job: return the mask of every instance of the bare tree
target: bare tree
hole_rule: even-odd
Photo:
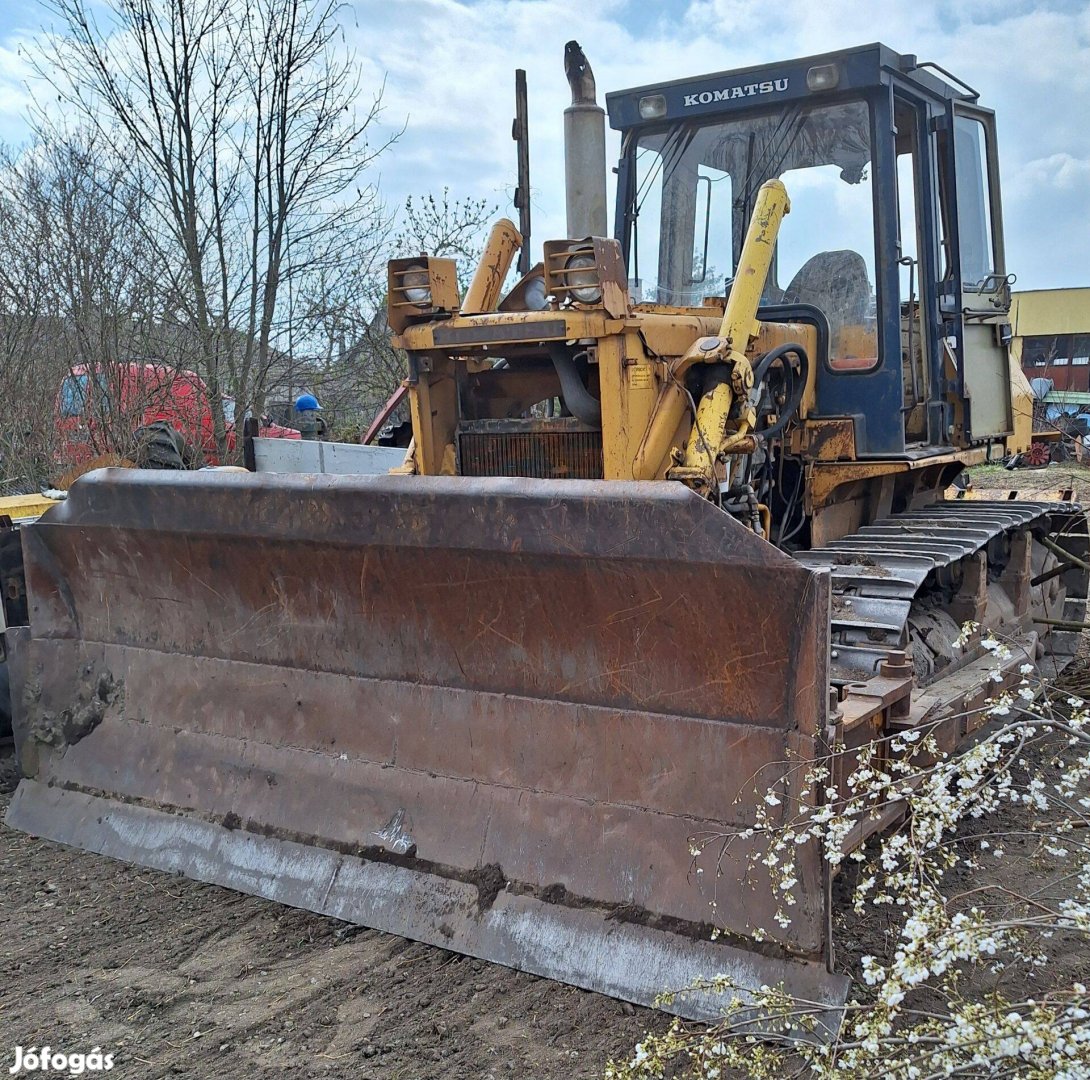
[[[44,478],[52,448],[41,421],[41,412],[52,405],[47,393],[41,392],[41,380],[33,378],[30,358],[49,315],[47,289],[48,275],[36,255],[44,239],[44,223],[25,213],[6,186],[0,187],[0,235],[4,240],[4,257],[0,261],[0,389],[4,402],[4,423],[0,425],[0,494],[30,490]],[[10,151],[0,151],[0,172],[8,174],[14,157]]]
[[[420,253],[456,259],[459,285],[462,292],[467,288],[483,248],[486,227],[498,212],[498,208],[488,204],[487,200],[470,198],[452,199],[448,188],[444,188],[441,197],[430,194],[407,198],[393,238],[393,250],[402,257]]]
[[[79,425],[87,456],[118,448],[122,398],[111,384],[118,360],[151,353],[160,346],[158,329],[151,316],[156,303],[151,293],[160,261],[139,224],[143,210],[143,190],[138,172],[77,135],[63,140],[38,140],[17,157],[9,153],[0,156],[0,221],[5,241],[5,257],[0,273],[0,389],[9,411],[0,440],[5,476],[18,486],[34,486],[47,481],[60,457],[54,439],[53,407],[63,383],[69,387],[67,401],[70,411],[78,399],[80,420],[93,418],[95,423]],[[96,378],[81,377],[75,373],[88,366]]]
[[[227,447],[223,397],[233,392],[240,411],[262,402],[272,357],[285,336],[284,289],[343,266],[358,237],[382,228],[383,216],[376,190],[359,178],[397,135],[372,140],[381,104],[381,90],[364,106],[353,56],[341,43],[338,0],[108,0],[104,7],[86,0],[50,0],[64,30],[42,42],[36,68],[121,159],[139,163],[147,178],[147,211],[140,221],[161,253],[164,275],[177,307],[169,316],[190,328],[212,402],[216,439],[222,457]]]
[[[308,328],[309,338],[317,347],[322,375],[315,388],[322,390],[323,406],[328,401],[336,410],[337,420],[366,426],[406,376],[405,356],[392,347],[387,321],[385,261],[390,258],[423,254],[456,259],[460,286],[463,293],[479,260],[489,225],[497,213],[497,208],[480,199],[452,197],[448,188],[439,195],[408,196],[381,245],[370,244],[358,253],[350,272],[313,278],[303,298],[299,322]]]

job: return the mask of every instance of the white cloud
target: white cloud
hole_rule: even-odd
[[[21,141],[26,136],[26,127],[23,119],[32,101],[26,87],[26,81],[31,73],[26,62],[19,54],[17,41],[11,39],[0,44],[0,141],[12,143]]]
[[[1027,162],[1014,171],[1013,182],[1006,188],[1008,197],[1031,200],[1037,195],[1049,189],[1061,192],[1075,191],[1085,194],[1090,191],[1090,159],[1078,159],[1065,151]]]
[[[563,43],[573,35],[581,42],[594,68],[601,96],[605,91],[825,51],[876,40],[941,64],[970,82],[999,117],[1009,262],[1024,284],[1039,287],[1086,282],[1084,233],[1041,223],[1048,204],[1066,192],[1075,214],[1090,150],[1090,127],[1083,118],[1090,105],[1090,10],[1077,3],[997,3],[992,0],[967,0],[955,6],[932,0],[906,6],[899,0],[785,0],[776,10],[771,35],[768,5],[761,0],[706,0],[651,6],[613,1],[591,5],[573,0],[483,0],[477,3],[429,0],[405,18],[399,6],[356,0],[357,43],[373,73],[388,71],[388,117],[408,117],[409,125],[397,152],[383,164],[383,186],[388,196],[443,187],[505,200],[514,184],[514,151],[508,135],[513,107],[512,70],[518,65],[528,69],[535,242],[563,232],[562,111],[568,100],[562,68]],[[1049,231],[1055,234],[1045,251],[1040,242]],[[615,158],[619,144],[613,135],[609,153]]]
[[[960,0],[956,5],[940,0],[821,0],[783,0],[773,13],[764,0],[679,0],[657,4],[643,0],[486,0],[357,0],[346,16],[346,37],[359,53],[364,84],[376,88],[386,77],[384,124],[393,131],[407,121],[407,132],[377,166],[388,203],[449,186],[455,196],[483,196],[509,214],[515,175],[514,147],[510,139],[514,67],[528,69],[535,244],[563,232],[562,112],[569,99],[562,63],[564,41],[577,37],[592,62],[602,100],[607,91],[883,40],[895,49],[938,62],[981,90],[981,101],[998,112],[1009,263],[1026,287],[1088,283],[1085,266],[1090,218],[1086,171],[1090,156],[1090,8],[1079,0]],[[4,17],[0,13],[0,135],[13,129],[25,104],[13,42],[3,40]],[[612,134],[608,152],[615,159],[620,145]]]

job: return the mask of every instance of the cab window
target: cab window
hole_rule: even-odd
[[[990,196],[987,169],[987,134],[983,123],[974,117],[957,116],[954,125],[955,176],[962,282],[966,291],[980,291],[989,278],[996,273],[991,223]]]
[[[761,184],[770,179],[782,178],[791,201],[791,213],[782,224],[763,302],[808,304],[819,308],[829,318],[831,366],[846,370],[867,370],[878,363],[874,206],[870,112],[864,101],[796,105],[782,112],[724,117],[641,134],[634,149],[635,191],[628,218],[634,222],[629,265],[643,300],[676,306],[700,303],[705,296],[722,296],[729,283]]]

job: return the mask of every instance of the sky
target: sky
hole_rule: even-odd
[[[564,234],[562,111],[571,99],[563,72],[563,43],[575,37],[591,61],[602,102],[605,92],[880,41],[897,51],[937,62],[980,90],[981,103],[997,112],[1008,270],[1018,275],[1017,289],[1090,285],[1090,5],[1083,0],[900,0],[701,0],[349,0],[342,14],[346,38],[357,54],[364,85],[383,92],[381,122],[389,132],[405,129],[372,174],[388,204],[448,187],[453,198],[480,197],[514,218],[515,148],[510,136],[514,105],[514,68],[527,70],[530,108],[530,151],[534,246]],[[46,91],[34,83],[19,50],[50,24],[50,13],[36,0],[0,0],[0,140],[17,144],[28,136],[24,113],[33,96]],[[619,136],[610,132],[606,153],[613,164],[619,152]]]

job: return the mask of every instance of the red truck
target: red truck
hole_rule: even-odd
[[[82,465],[102,453],[115,452],[127,456],[135,434],[163,421],[179,433],[188,452],[188,465],[201,460],[210,465],[219,464],[207,386],[197,373],[177,370],[155,362],[135,362],[91,368],[85,365],[74,366],[62,382],[55,404],[56,461],[67,466]],[[235,401],[225,397],[224,406],[228,452],[233,453],[236,445]],[[300,432],[263,419],[259,433],[262,437],[300,439]]]

